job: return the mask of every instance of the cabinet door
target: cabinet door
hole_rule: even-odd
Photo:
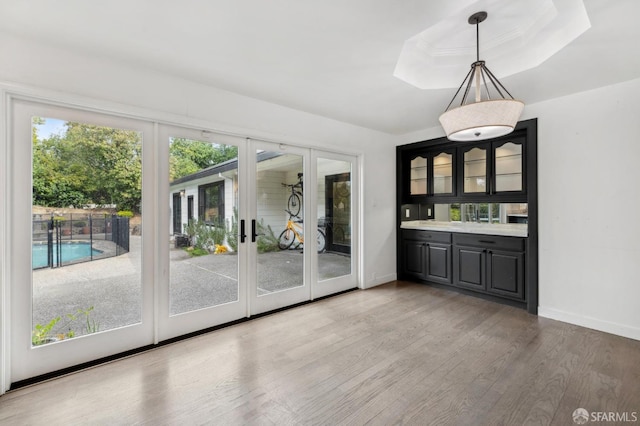
[[[466,148],[460,150],[460,162],[462,173],[462,177],[460,185],[460,192],[462,195],[469,194],[488,194],[490,189],[488,180],[489,174],[489,156],[490,152],[488,143]]]
[[[429,243],[426,247],[426,265],[425,278],[430,281],[447,284],[451,284],[451,245]]]
[[[481,248],[468,247],[464,246],[454,246],[454,263],[453,267],[454,273],[454,284],[457,286],[477,290],[486,290],[485,276],[486,250]]]
[[[433,182],[433,186],[431,194],[435,196],[440,195],[454,195],[455,191],[454,179],[455,175],[455,150],[448,150],[444,151],[436,151],[429,155],[429,171],[432,176],[431,181]]]
[[[524,300],[524,253],[519,252],[488,250],[487,275],[487,291],[499,295],[521,300]]]
[[[426,155],[421,155],[411,158],[409,164],[409,196],[424,196],[428,194],[429,183],[427,166],[428,160]]]
[[[523,141],[518,139],[509,141],[495,142],[493,145],[493,176],[492,193],[513,192],[523,192],[525,187],[524,182],[524,148]]]
[[[404,240],[402,253],[403,257],[403,271],[404,275],[421,279],[424,279],[425,269],[425,242],[414,240]]]

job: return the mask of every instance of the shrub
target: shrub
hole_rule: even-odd
[[[258,253],[261,253],[279,251],[278,240],[269,224],[265,226],[263,218],[257,224],[257,232],[259,236],[256,241]]]
[[[117,216],[122,217],[126,217],[130,218],[134,216],[133,212],[128,210],[122,210],[117,212]]]

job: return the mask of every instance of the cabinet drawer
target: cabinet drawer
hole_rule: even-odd
[[[404,229],[406,230],[402,230],[402,238],[406,240],[407,239],[420,240],[428,242],[441,243],[450,244],[452,238],[451,233],[447,232],[430,231],[414,230],[408,230]]]
[[[470,246],[475,246],[490,249],[494,248],[503,250],[518,251],[520,252],[525,251],[525,239],[518,237],[510,237],[489,235],[473,234],[467,234],[455,233],[453,236],[453,243],[457,245]]]

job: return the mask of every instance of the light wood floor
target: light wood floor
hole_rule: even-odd
[[[443,290],[406,282],[395,282],[365,291],[356,291],[230,327],[95,368],[10,392],[0,398],[0,424],[68,424],[149,424],[153,425],[218,424],[303,424],[467,424],[472,425],[573,424],[572,412],[579,407],[591,411],[636,412],[640,419],[640,342],[533,316],[521,310]]]

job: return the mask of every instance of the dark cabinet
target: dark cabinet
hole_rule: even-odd
[[[525,300],[524,286],[525,238],[467,234],[454,234],[453,239],[454,285],[463,288],[471,289],[517,300]]]
[[[481,143],[458,147],[458,168],[460,175],[458,179],[458,195],[463,198],[493,197],[516,196],[526,196],[525,173],[526,167],[523,137],[514,137],[488,143]]]
[[[405,158],[403,169],[408,173],[403,180],[406,184],[404,191],[408,196],[406,200],[428,197],[454,196],[456,191],[456,162],[455,149],[445,148],[436,149],[420,150],[412,153]]]
[[[454,282],[456,286],[477,290],[486,290],[486,284],[485,279],[486,271],[486,249],[470,247],[456,245],[454,248],[454,254],[453,258],[454,266]]]
[[[420,279],[423,279],[425,275],[425,265],[426,261],[425,256],[425,244],[423,241],[410,239],[403,240],[402,249],[403,266],[402,271],[406,277],[412,277]]]
[[[498,250],[489,250],[487,257],[487,292],[516,299],[524,299],[524,252],[514,252]]]
[[[402,263],[401,278],[415,278],[445,284],[451,284],[452,280],[451,271],[451,233],[442,232],[402,230]]]

